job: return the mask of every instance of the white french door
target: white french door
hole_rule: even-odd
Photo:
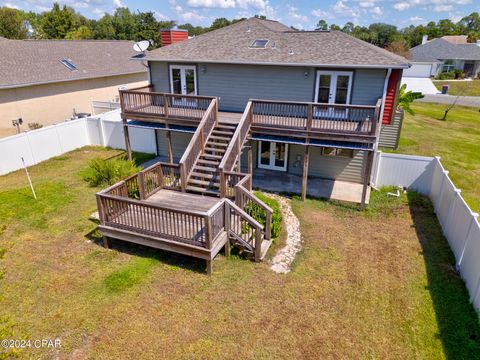
[[[325,71],[317,71],[315,98],[316,103],[337,104],[341,104],[345,105],[350,103],[351,90],[353,74],[352,72],[336,71]],[[318,116],[339,117],[347,117],[347,109],[337,109],[330,107],[326,107],[324,108],[317,108]]]
[[[259,141],[258,148],[258,167],[261,168],[280,171],[286,171],[287,166],[288,154],[288,144],[283,143],[263,141]]]
[[[184,95],[197,95],[196,70],[196,66],[178,65],[170,65],[170,83],[171,93],[175,94]]]

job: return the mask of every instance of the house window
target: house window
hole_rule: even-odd
[[[75,64],[73,64],[73,62],[69,59],[64,59],[60,61],[62,62],[61,63],[67,67],[69,69],[73,71],[73,70],[77,70],[77,68]]]
[[[322,156],[335,156],[342,157],[353,158],[354,152],[352,149],[345,149],[329,147],[323,147],[322,150]]]
[[[263,39],[257,39],[252,43],[250,47],[253,48],[266,48],[266,46],[269,40]]]
[[[453,60],[446,60],[443,65],[442,68],[442,72],[449,72],[454,70],[455,68]]]

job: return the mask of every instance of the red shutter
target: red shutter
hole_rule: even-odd
[[[393,117],[395,104],[396,102],[396,97],[398,89],[401,76],[401,70],[395,69],[397,70],[392,70],[388,83],[387,90],[384,107],[384,111],[383,115],[382,124],[390,124]]]

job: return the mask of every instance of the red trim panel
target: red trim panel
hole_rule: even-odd
[[[393,69],[388,82],[386,95],[384,107],[384,111],[382,120],[382,124],[390,124],[393,117],[395,104],[396,102],[396,97],[401,77],[401,70]]]

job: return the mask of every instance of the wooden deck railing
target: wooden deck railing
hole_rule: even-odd
[[[212,99],[196,131],[182,157],[179,163],[182,177],[182,190],[184,191],[190,175],[198,158],[201,154],[205,147],[206,142],[217,122],[218,111],[217,110],[217,99]]]
[[[251,125],[257,131],[276,129],[280,129],[294,134],[296,132],[313,135],[317,133],[345,134],[360,135],[371,135],[375,136],[377,133],[381,103],[380,98],[375,105],[353,105],[325,104],[302,102],[276,101],[268,100],[252,100],[252,114]]]
[[[155,92],[153,86],[148,86],[127,90],[120,90],[119,93],[123,118],[134,119],[138,119],[148,121],[153,121],[178,120],[187,125],[196,126],[203,116],[214,97],[189,95],[182,95],[167,93]]]
[[[227,172],[233,172],[235,165],[239,160],[241,155],[241,151],[249,133],[252,119],[252,102],[249,100],[238,125],[235,131],[218,168],[219,169],[220,187],[220,192],[222,197],[229,196],[227,193],[229,180],[226,175]]]

